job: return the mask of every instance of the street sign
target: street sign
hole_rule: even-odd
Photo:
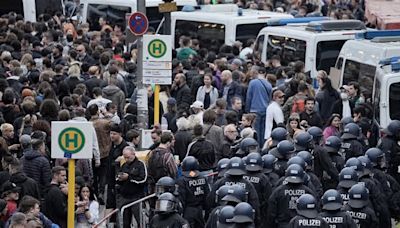
[[[144,34],[147,32],[149,24],[148,19],[145,14],[144,14],[140,12],[134,12],[129,18],[128,24],[131,31],[134,35],[139,36]]]
[[[169,2],[165,3],[161,3],[158,5],[159,13],[161,13],[174,12],[178,10],[177,7],[177,6],[176,2]]]
[[[170,35],[144,35],[143,38],[143,49],[144,53],[143,57],[143,61],[153,61],[157,62],[164,61],[168,62],[172,61],[172,36]]]
[[[82,159],[91,159],[93,156],[92,149],[93,141],[93,126],[91,122],[79,122],[53,121],[51,130],[52,134],[51,153],[51,158],[55,159],[59,158]]]

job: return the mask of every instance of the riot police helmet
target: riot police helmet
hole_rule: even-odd
[[[219,187],[217,191],[216,192],[215,203],[220,204],[223,202],[222,199],[224,197],[229,193],[229,189],[232,187],[228,185],[224,185],[220,187]]]
[[[377,148],[369,148],[365,153],[365,154],[370,160],[373,166],[374,167],[381,166],[383,165],[381,164],[385,162],[385,158],[384,153],[381,149]]]
[[[302,157],[296,155],[296,156],[293,157],[288,160],[287,165],[288,166],[293,165],[291,164],[296,164],[301,166],[303,169],[304,171],[306,167],[306,163]]]
[[[266,154],[262,156],[263,162],[263,172],[265,173],[269,173],[273,172],[274,168],[274,166],[277,160],[278,160],[274,155],[270,154]]]
[[[281,127],[274,128],[271,132],[272,145],[269,147],[276,147],[278,144],[280,142],[287,139],[288,133],[288,132],[285,128]]]
[[[221,199],[222,201],[229,202],[238,203],[243,202],[247,202],[248,194],[246,190],[243,186],[236,184],[229,186],[229,188],[227,194],[223,197]]]
[[[352,167],[344,167],[339,174],[339,181],[338,186],[348,189],[354,185],[357,184],[358,180],[358,176],[356,170]]]
[[[227,206],[222,207],[219,212],[218,217],[217,227],[223,227],[221,228],[230,227],[225,225],[233,224],[232,220],[234,216],[234,207],[230,205],[225,205]]]
[[[322,208],[323,210],[332,211],[340,210],[341,209],[343,205],[343,201],[341,196],[339,192],[337,190],[333,189],[329,189],[323,194],[322,199]]]
[[[237,223],[235,224],[249,223],[253,223],[254,221],[255,215],[255,211],[252,206],[248,203],[247,202],[243,202],[236,205],[234,211],[234,216],[232,220],[232,222]]]
[[[346,116],[348,117],[343,117],[341,120],[342,125],[345,126],[350,123],[354,123],[354,119],[350,116]]]
[[[364,168],[360,160],[354,157],[350,158],[346,161],[345,166],[346,167],[350,167],[354,168],[357,173],[359,177],[363,174],[364,170]]]
[[[195,157],[191,156],[187,156],[182,162],[181,166],[182,170],[182,174],[185,176],[192,177],[197,177],[199,174],[199,163],[197,159]]]
[[[348,203],[351,207],[356,208],[361,208],[365,207],[368,203],[369,195],[368,189],[366,188],[364,184],[356,184],[352,186],[349,191],[349,199]]]
[[[246,174],[245,167],[245,165],[243,161],[240,157],[232,157],[229,162],[228,169],[225,173],[231,176],[244,176],[242,175]]]
[[[341,146],[341,142],[342,143],[340,138],[336,136],[330,136],[326,139],[325,146],[326,147],[324,147],[328,153],[336,153],[340,150]]]
[[[388,125],[387,127],[383,129],[383,131],[386,135],[393,136],[398,136],[400,132],[400,121],[398,120],[392,120]]]
[[[294,139],[295,145],[296,152],[297,151],[301,151],[310,149],[312,145],[313,136],[307,132],[303,131],[296,135]]]
[[[321,128],[315,126],[311,126],[313,127],[308,128],[307,132],[314,137],[313,138],[313,139],[315,143],[319,143],[320,141],[323,136],[323,132]]]
[[[360,136],[361,130],[359,126],[355,123],[349,123],[344,127],[343,132],[343,136],[342,134],[341,139],[345,140],[348,139],[356,139]]]
[[[302,158],[304,159],[302,160],[304,160],[306,164],[306,168],[308,169],[312,169],[313,163],[313,159],[314,159],[312,155],[309,151],[301,151],[299,152],[298,152],[296,156],[298,156]]]
[[[357,158],[361,163],[364,168],[363,171],[363,176],[366,175],[370,175],[372,172],[373,166],[371,160],[367,157],[369,156],[363,155],[365,156],[360,156]]]
[[[245,165],[246,163],[246,170],[252,172],[259,171],[263,170],[263,160],[259,152],[254,152],[247,155]]]
[[[259,143],[253,138],[244,138],[240,143],[240,148],[236,153],[237,155],[242,157],[247,155],[250,153],[255,152],[259,152]]]
[[[231,159],[225,158],[223,158],[219,160],[217,164],[218,177],[223,177],[228,168],[230,160]]]
[[[294,145],[291,141],[287,140],[282,140],[284,141],[279,142],[277,146],[277,150],[271,150],[271,154],[281,159],[283,159],[287,160],[294,155],[295,149]]]
[[[177,206],[176,199],[174,195],[168,192],[164,192],[166,193],[162,193],[158,198],[156,202],[155,208],[155,212],[158,213],[169,213],[176,212],[177,210]]]
[[[296,164],[293,164],[287,167],[285,174],[285,181],[289,183],[296,184],[304,183],[305,178],[305,174],[304,170],[300,165]]]
[[[303,216],[307,218],[316,218],[318,214],[316,200],[314,196],[310,194],[302,194],[297,200],[297,207],[296,209],[298,214]]]
[[[164,176],[159,179],[156,184],[156,195],[160,195],[163,193],[167,192],[177,195],[178,189],[178,187],[174,179],[168,176]]]

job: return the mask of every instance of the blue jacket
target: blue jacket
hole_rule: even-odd
[[[250,81],[249,86],[247,91],[246,102],[246,112],[266,113],[266,109],[268,105],[270,102],[272,94],[272,87],[270,83],[265,79],[254,79]]]
[[[228,90],[226,99],[227,103],[227,107],[230,108],[231,106],[231,104],[232,98],[236,96],[237,97],[242,98],[242,88],[238,82],[234,81],[232,81],[232,82],[230,85],[229,90]],[[221,88],[220,93],[220,97],[223,97],[223,93],[224,91],[225,85]]]

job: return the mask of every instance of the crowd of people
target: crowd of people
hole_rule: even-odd
[[[154,85],[146,85],[148,98],[148,125],[153,143],[149,148],[142,148],[136,100],[136,73],[137,50],[136,45],[127,48],[121,25],[113,25],[100,18],[101,31],[92,31],[89,24],[72,21],[61,14],[41,15],[40,20],[34,23],[24,21],[22,16],[11,12],[0,17],[0,194],[0,227],[67,227],[68,159],[51,159],[51,121],[77,121],[91,122],[93,126],[93,159],[81,159],[76,161],[75,227],[91,227],[111,211],[156,192],[156,197],[148,202],[149,207],[145,210],[136,205],[127,209],[119,219],[114,215],[104,223],[121,227],[141,227],[141,213],[146,212],[147,226],[152,227],[349,227],[390,228],[400,217],[400,145],[400,121],[395,120],[381,132],[373,123],[371,91],[355,81],[348,82],[339,89],[335,89],[327,73],[319,70],[316,80],[319,88],[314,88],[308,72],[304,72],[304,63],[299,60],[283,67],[280,55],[275,55],[263,64],[253,52],[254,40],[217,47],[200,47],[196,37],[180,37],[180,46],[173,51],[173,85],[161,87],[160,100],[154,101]],[[295,1],[289,2],[241,1],[236,3],[246,8],[290,12],[298,17],[317,14],[328,15],[337,19],[354,18],[363,19],[362,5],[359,1],[345,2],[327,2]],[[161,115],[158,120],[154,119],[154,102],[160,102]],[[147,156],[140,160],[136,155],[137,150],[148,150]]]

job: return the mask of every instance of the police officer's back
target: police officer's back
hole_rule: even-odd
[[[337,190],[331,189],[325,192],[322,198],[322,211],[319,215],[327,222],[330,227],[343,228],[355,228],[357,227],[355,223],[350,214],[346,212],[341,210],[342,206],[343,206],[343,202],[339,192]]]
[[[269,151],[275,148],[276,148],[279,143],[280,142],[287,139],[288,134],[289,134],[286,128],[280,127],[276,127],[278,128],[274,128],[271,133],[271,138],[266,141],[262,151],[262,155],[269,153]]]
[[[349,200],[349,196],[348,192],[350,188],[354,185],[358,183],[358,176],[354,168],[350,167],[346,167],[342,169],[339,175],[339,182],[337,188],[337,190],[340,194],[342,198],[344,206],[345,205],[346,205]]]
[[[291,141],[287,140],[282,140],[284,141],[279,142],[276,148],[273,149],[268,152],[273,155],[278,159],[275,164],[275,168],[274,169],[276,174],[277,174],[281,177],[285,176],[285,171],[287,167],[287,162],[290,158],[294,156],[295,150],[294,144]]]
[[[231,221],[235,224],[233,228],[255,228],[255,211],[251,206],[251,205],[245,202],[244,202],[237,204],[234,209],[234,216]]]
[[[191,228],[203,228],[205,223],[203,216],[203,210],[205,207],[206,198],[209,192],[209,189],[207,179],[204,177],[199,175],[199,164],[196,158],[192,156],[187,156],[183,161],[181,166],[182,170],[182,176],[177,180],[177,184],[179,187],[179,193],[183,207],[183,216],[189,223]]]
[[[297,199],[297,216],[296,216],[291,220],[289,224],[289,228],[298,228],[319,227],[328,228],[329,226],[328,225],[323,218],[318,215],[317,204],[317,202],[314,196],[309,194],[304,194]]]
[[[267,223],[267,227],[286,227],[290,221],[296,214],[296,201],[301,195],[308,194],[313,194],[312,190],[304,185],[305,172],[301,166],[296,164],[292,164],[287,168],[286,173],[285,183],[279,186],[274,190],[269,199],[268,204]]]
[[[297,153],[297,156],[301,157],[305,161],[306,167],[305,169],[306,173],[310,178],[310,180],[315,189],[315,193],[316,192],[318,198],[322,197],[323,193],[322,185],[319,179],[316,175],[313,170],[314,162],[314,158],[310,152],[308,151],[301,151]]]
[[[336,187],[339,181],[339,173],[344,166],[345,162],[344,158],[338,153],[341,147],[341,139],[336,136],[331,136],[327,138],[327,139],[325,144],[320,152],[319,161],[321,170],[319,176],[321,174],[323,187],[325,190],[333,188],[337,188]]]
[[[269,183],[270,183],[272,188],[275,188],[280,177],[274,172],[274,169],[275,163],[277,160],[277,159],[274,155],[270,154],[266,154],[262,156],[263,162],[263,171],[264,175],[268,178]]]
[[[378,220],[374,211],[372,208],[368,207],[368,191],[366,187],[361,184],[355,184],[349,191],[349,200],[348,204],[344,206],[344,210],[349,212],[352,217],[356,223],[358,227],[363,228],[375,228],[379,227]]]
[[[398,120],[394,120],[389,123],[389,125],[382,132],[386,134],[381,138],[381,140],[378,145],[378,149],[379,147],[384,153],[389,167],[388,168],[388,173],[391,174],[400,184],[400,173],[398,172],[398,168],[400,165],[400,147],[398,143],[398,142],[400,138],[400,121]]]
[[[150,223],[150,227],[153,228],[167,228],[165,227],[174,228],[188,228],[190,227],[187,221],[183,218],[177,213],[177,208],[175,196],[172,194],[167,192],[160,195],[156,203],[156,207],[155,209],[156,215],[151,219]]]
[[[356,157],[360,156],[364,154],[364,147],[360,141],[357,139],[360,137],[361,131],[360,127],[356,124],[354,123],[350,123],[344,126],[343,134],[341,137],[342,141],[342,145],[341,152],[346,160],[347,160],[352,157]]]

